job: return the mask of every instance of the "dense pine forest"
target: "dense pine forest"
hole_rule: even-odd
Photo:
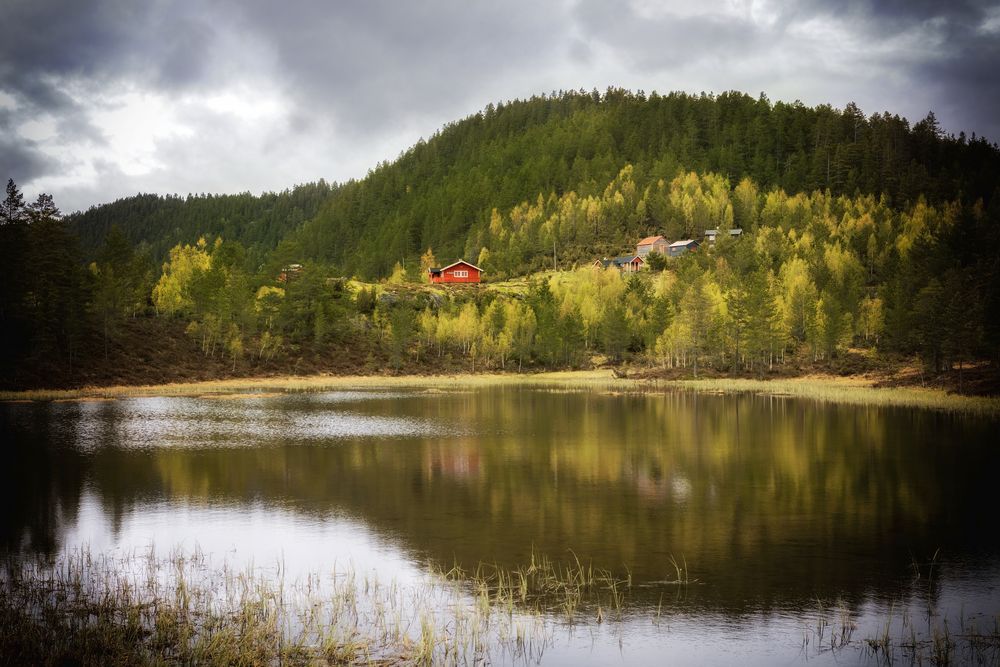
[[[355,182],[306,184],[280,194],[172,197],[140,195],[64,217],[47,194],[28,205],[12,180],[0,213],[0,242],[8,273],[0,294],[0,323],[4,333],[3,376],[6,387],[148,381],[268,372],[523,369],[626,363],[670,373],[775,374],[824,366],[843,368],[847,358],[882,365],[917,359],[928,374],[1000,361],[1000,149],[982,138],[944,135],[932,114],[914,124],[888,113],[866,117],[856,106],[812,108],[741,95],[659,95],[610,90],[603,94],[570,92],[499,104],[453,124]],[[595,258],[628,253],[644,235],[702,239],[705,229],[744,231],[677,258],[654,257],[650,269],[632,277],[589,266]],[[489,285],[459,290],[419,285],[427,266],[464,256],[484,268]],[[292,263],[304,266],[291,277],[281,271]]]

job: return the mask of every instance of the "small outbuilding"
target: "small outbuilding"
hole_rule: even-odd
[[[428,268],[431,283],[481,283],[482,269],[464,260],[461,259],[449,265],[441,268]]]
[[[704,235],[708,243],[714,244],[720,232],[718,229],[710,229],[705,231]],[[730,237],[735,238],[742,236],[743,230],[740,228],[735,228],[728,231]]]
[[[613,267],[624,273],[632,273],[637,272],[642,269],[645,264],[644,259],[637,255],[631,255],[629,256],[624,256],[611,259],[597,259],[592,265],[598,268],[604,268]]]
[[[296,263],[283,267],[277,278],[279,282],[288,283],[297,278],[303,273],[303,265]]]
[[[637,244],[636,251],[637,256],[644,258],[652,252],[660,253],[665,255],[669,246],[669,242],[662,236],[651,236],[643,239]]]
[[[688,239],[676,241],[668,246],[668,256],[673,257],[677,257],[687,252],[696,250],[700,244],[697,240]]]

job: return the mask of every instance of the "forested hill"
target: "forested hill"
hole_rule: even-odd
[[[733,187],[746,176],[764,194],[776,187],[792,194],[826,189],[833,195],[873,194],[886,196],[885,205],[899,211],[923,197],[931,204],[960,199],[971,204],[979,197],[989,204],[1000,172],[1000,151],[982,138],[944,136],[932,114],[912,125],[905,119],[886,113],[866,116],[853,104],[841,110],[825,105],[813,108],[739,93],[647,95],[614,89],[604,93],[567,92],[489,106],[483,112],[446,126],[427,141],[421,141],[392,163],[382,163],[363,179],[332,187],[322,181],[272,195],[137,196],[94,208],[69,219],[80,235],[85,257],[92,258],[113,224],[118,226],[133,245],[148,244],[151,256],[158,263],[173,244],[193,242],[203,235],[241,241],[255,267],[285,238],[271,265],[310,260],[330,264],[346,275],[386,277],[396,262],[415,268],[421,253],[431,247],[438,258],[466,257],[476,262],[484,246],[494,255],[492,275],[529,271],[550,254],[555,240],[560,255],[569,260],[616,252],[648,233],[702,233],[693,227],[690,231],[677,221],[684,217],[665,199],[669,184],[682,171],[719,174]],[[549,220],[570,194],[578,208],[589,206],[589,197],[613,200],[615,191],[605,192],[626,164],[631,166],[626,187],[636,189],[617,219],[602,220],[586,234],[561,224],[551,233],[494,234],[499,229],[494,210],[509,216],[516,205],[530,201],[531,215]],[[716,226],[711,218],[687,216],[691,226]],[[590,214],[616,218],[606,205]]]
[[[132,245],[147,248],[152,259],[158,262],[165,258],[170,248],[179,243],[193,243],[201,236],[219,236],[230,239],[239,239],[258,263],[290,232],[315,215],[337,187],[321,181],[297,186],[279,193],[221,195],[203,194],[184,197],[141,194],[121,199],[66,217],[67,222],[75,228],[79,236],[83,253],[87,259],[94,259],[113,225],[117,226]]]
[[[631,179],[641,195],[648,187],[673,179],[680,170],[719,173],[734,185],[747,176],[764,192],[777,187],[789,193],[829,190],[833,194],[886,194],[888,206],[901,209],[922,195],[931,203],[961,198],[968,202],[992,197],[1000,170],[1000,151],[984,139],[944,136],[932,114],[915,124],[889,113],[867,117],[853,104],[841,111],[825,105],[813,108],[731,93],[716,96],[673,93],[665,96],[610,90],[603,95],[572,92],[498,105],[448,126],[427,141],[418,143],[393,163],[381,165],[362,180],[345,184],[297,234],[283,252],[285,262],[303,258],[333,263],[349,275],[385,276],[397,261],[413,265],[421,252],[431,246],[438,257],[478,257],[495,207],[503,214],[525,200],[553,203],[549,195],[600,196],[626,163],[632,165]],[[628,237],[667,230],[674,212],[665,207],[648,206],[645,211],[630,211],[618,229],[596,229],[596,238],[568,240],[570,256],[611,250]],[[516,251],[528,259],[552,248],[536,237]],[[531,262],[512,261],[512,270],[531,268]],[[541,214],[548,218],[553,211],[549,206]]]
[[[277,194],[179,197],[137,196],[63,219],[50,195],[27,205],[13,179],[0,206],[0,252],[9,270],[0,285],[0,387],[147,382],[231,374],[419,368],[577,367],[598,359],[658,366],[670,372],[755,373],[808,372],[809,364],[839,364],[858,355],[876,366],[886,353],[903,365],[914,355],[934,374],[957,367],[959,389],[969,362],[992,373],[987,392],[1000,385],[1000,148],[981,139],[945,136],[931,116],[911,126],[899,117],[770,102],[738,94],[650,96],[610,90],[606,95],[571,93],[503,104],[456,123],[360,180],[331,187],[322,181]],[[677,258],[650,257],[648,270],[631,277],[591,267],[594,257],[628,252],[643,235],[701,239],[705,229],[735,227],[746,232]],[[526,287],[428,292],[417,286],[427,266],[462,256],[483,266],[490,283],[551,267],[554,253],[560,272],[534,277]],[[388,278],[388,282],[366,286],[344,277]]]

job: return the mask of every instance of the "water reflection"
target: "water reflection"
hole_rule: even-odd
[[[213,549],[223,534],[233,547],[265,561],[280,553],[311,565],[342,557],[352,535],[383,545],[363,557],[404,571],[403,563],[474,564],[481,560],[514,566],[530,561],[532,550],[560,559],[576,554],[602,567],[631,570],[639,602],[654,607],[664,595],[660,582],[674,575],[670,557],[684,558],[701,584],[686,590],[682,608],[727,617],[801,609],[821,597],[854,603],[913,594],[940,596],[940,586],[914,583],[912,565],[941,549],[940,572],[956,582],[995,586],[998,542],[990,516],[998,457],[988,421],[912,410],[832,406],[780,398],[667,395],[616,395],[504,387],[457,393],[343,392],[242,399],[150,398],[88,403],[7,404],[0,407],[10,463],[1,475],[8,508],[0,535],[5,550],[51,554],[78,543],[111,546],[178,539]]]
[[[368,437],[427,436],[441,430],[424,419],[352,412],[342,408],[334,412],[325,409],[326,405],[347,406],[350,402],[371,399],[371,394],[340,392],[310,401],[264,398],[243,399],[195,398],[148,398],[77,404],[79,414],[75,422],[74,447],[88,452],[109,447],[133,449],[158,449],[166,447],[211,448],[255,446],[279,441],[298,442],[332,439],[363,434]]]
[[[310,515],[260,502],[235,504],[176,501],[154,501],[143,505],[140,511],[133,511],[113,525],[99,498],[89,490],[84,490],[75,522],[66,528],[63,540],[70,550],[80,546],[93,554],[134,553],[145,555],[150,551],[159,558],[168,558],[173,554],[204,553],[215,568],[224,564],[235,571],[245,571],[248,566],[273,574],[280,571],[291,579],[304,578],[311,573],[327,575],[333,571],[350,571],[361,577],[368,576],[404,584],[420,580],[424,573],[382,536],[372,531],[362,522],[342,514]]]

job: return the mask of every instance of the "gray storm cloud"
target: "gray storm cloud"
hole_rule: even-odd
[[[734,89],[813,104],[858,102],[868,114],[888,110],[917,120],[933,108],[946,130],[1000,138],[1000,119],[994,111],[1000,101],[1000,4],[972,2],[715,2],[653,2],[648,0],[476,3],[439,0],[417,3],[230,0],[165,2],[13,0],[5,10],[5,37],[0,43],[0,168],[28,191],[49,190],[67,211],[141,191],[182,192],[280,189],[305,180],[354,178],[447,123],[495,101],[564,89],[620,86],[648,90],[720,91]]]

